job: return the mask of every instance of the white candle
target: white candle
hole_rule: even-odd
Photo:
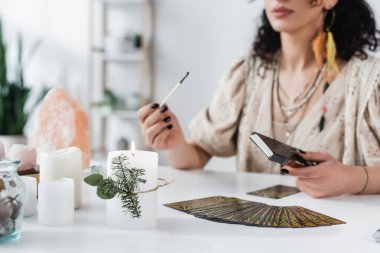
[[[63,178],[73,178],[75,185],[75,208],[79,208],[81,205],[81,195],[82,173],[82,154],[80,149],[76,147],[72,147],[54,151],[44,152],[39,155],[40,171],[40,182],[46,182]]]
[[[107,221],[108,225],[126,229],[146,229],[155,227],[157,220],[156,210],[157,194],[157,190],[151,192],[139,194],[138,197],[141,208],[141,218],[134,218],[128,213],[125,214],[119,197],[116,197],[110,200],[107,200],[106,211],[107,209]],[[129,159],[129,166],[143,169],[145,170],[145,175],[141,177],[148,181],[144,184],[139,184],[140,190],[138,191],[147,191],[156,188],[158,184],[158,154],[153,152],[143,151],[116,151],[108,153],[107,168],[107,176],[112,176],[111,162],[113,158],[122,154],[126,155]]]
[[[24,215],[25,217],[34,216],[37,212],[37,182],[35,178],[26,176],[22,176],[21,178],[24,183],[26,187],[26,201],[24,207],[25,207],[24,211]]]
[[[55,181],[41,182],[39,183],[38,196],[38,220],[39,224],[56,226],[61,225],[65,225],[73,222],[74,216],[74,180],[71,178],[62,178]]]

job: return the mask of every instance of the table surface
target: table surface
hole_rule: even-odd
[[[26,218],[23,223],[22,234],[19,240],[0,245],[0,252],[122,252],[161,252],[165,253],[192,252],[242,252],[248,250],[254,252],[333,252],[380,252],[380,243],[376,243],[372,237],[375,231],[380,228],[380,196],[344,196],[326,199],[313,199],[302,193],[276,200],[247,195],[246,192],[264,188],[277,184],[294,185],[294,178],[287,176],[247,173],[232,173],[208,171],[180,171],[165,167],[159,167],[160,177],[175,180],[172,184],[160,189],[158,195],[158,223],[156,229],[146,230],[122,230],[106,226],[105,217],[105,202],[96,197],[95,188],[83,184],[83,203],[82,208],[76,211],[74,224],[57,227],[42,226],[37,223],[37,216]],[[218,195],[236,197],[268,204],[279,205],[299,205],[345,221],[348,224],[325,227],[309,228],[264,228],[218,223],[196,218],[188,214],[165,207],[163,204],[179,201]]]

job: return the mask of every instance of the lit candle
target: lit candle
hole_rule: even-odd
[[[81,194],[82,172],[82,154],[80,149],[76,147],[72,147],[54,151],[44,152],[39,155],[40,171],[40,182],[46,182],[60,179],[61,178],[71,178],[74,180],[75,188],[75,208],[79,208],[81,205]]]
[[[26,198],[24,216],[27,217],[35,215],[37,212],[37,182],[35,178],[34,177],[22,176],[21,178],[24,183],[26,187]]]
[[[74,216],[74,180],[71,178],[62,178],[55,181],[41,182],[39,183],[38,192],[38,220],[39,224],[56,226],[61,225],[65,225],[73,222]]]
[[[130,168],[137,168],[145,170],[145,175],[141,177],[146,180],[146,184],[140,183],[139,186],[139,191],[142,192],[154,189],[154,191],[138,194],[139,203],[141,207],[141,217],[137,218],[133,218],[129,213],[124,213],[121,201],[119,197],[116,197],[110,200],[107,200],[106,211],[107,209],[107,221],[108,225],[126,229],[146,229],[155,227],[157,220],[156,211],[157,193],[156,188],[158,184],[158,154],[154,152],[143,151],[135,150],[133,141],[131,150],[123,151],[113,151],[108,154],[107,167],[107,176],[112,176],[111,162],[113,158],[122,154],[126,155],[130,159],[128,160]]]

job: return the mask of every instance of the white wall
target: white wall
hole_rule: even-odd
[[[7,38],[7,42],[14,57],[17,33],[22,33],[25,39],[26,50],[36,41],[41,39],[42,43],[33,60],[26,70],[26,79],[28,83],[35,86],[39,85],[58,86],[67,88],[76,97],[84,103],[87,98],[86,82],[87,80],[87,48],[88,38],[87,34],[88,24],[88,5],[87,0],[0,0],[0,2]]]
[[[189,78],[171,99],[168,104],[178,117],[187,135],[189,122],[202,108],[208,104],[214,93],[220,79],[223,74],[237,58],[247,51],[251,44],[256,28],[257,15],[261,10],[262,3],[247,4],[247,0],[157,0],[155,5],[156,11],[155,62],[156,100],[161,100],[187,71],[191,72]],[[235,164],[234,159],[216,159],[207,167],[228,170],[235,170]]]

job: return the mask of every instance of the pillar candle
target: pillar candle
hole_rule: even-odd
[[[82,173],[82,154],[80,149],[76,147],[71,147],[63,149],[54,151],[44,152],[39,155],[40,171],[40,182],[46,182],[63,178],[71,178],[74,180],[75,188],[75,208],[79,208],[81,205],[81,195]]]
[[[65,225],[73,222],[74,216],[74,180],[71,178],[62,178],[56,181],[40,182],[38,186],[38,220],[39,224],[56,226],[61,225]]]
[[[38,213],[37,212],[37,181],[35,177],[22,176],[21,178],[24,183],[26,187],[26,201],[24,207],[24,216],[26,217],[33,216]]]
[[[121,202],[120,197],[115,197],[111,200],[107,200],[106,209],[106,216],[108,225],[125,229],[146,229],[155,227],[157,220],[156,210],[157,200],[157,191],[140,194],[138,196],[141,209],[141,218],[132,218],[129,212],[124,214]],[[107,167],[107,176],[112,176],[111,162],[114,157],[124,153],[129,159],[128,161],[131,168],[136,167],[136,168],[145,169],[145,175],[141,177],[147,180],[146,184],[139,183],[140,191],[145,191],[156,188],[158,183],[158,154],[153,152],[143,151],[135,151],[133,156],[131,151],[115,151],[108,154]]]

